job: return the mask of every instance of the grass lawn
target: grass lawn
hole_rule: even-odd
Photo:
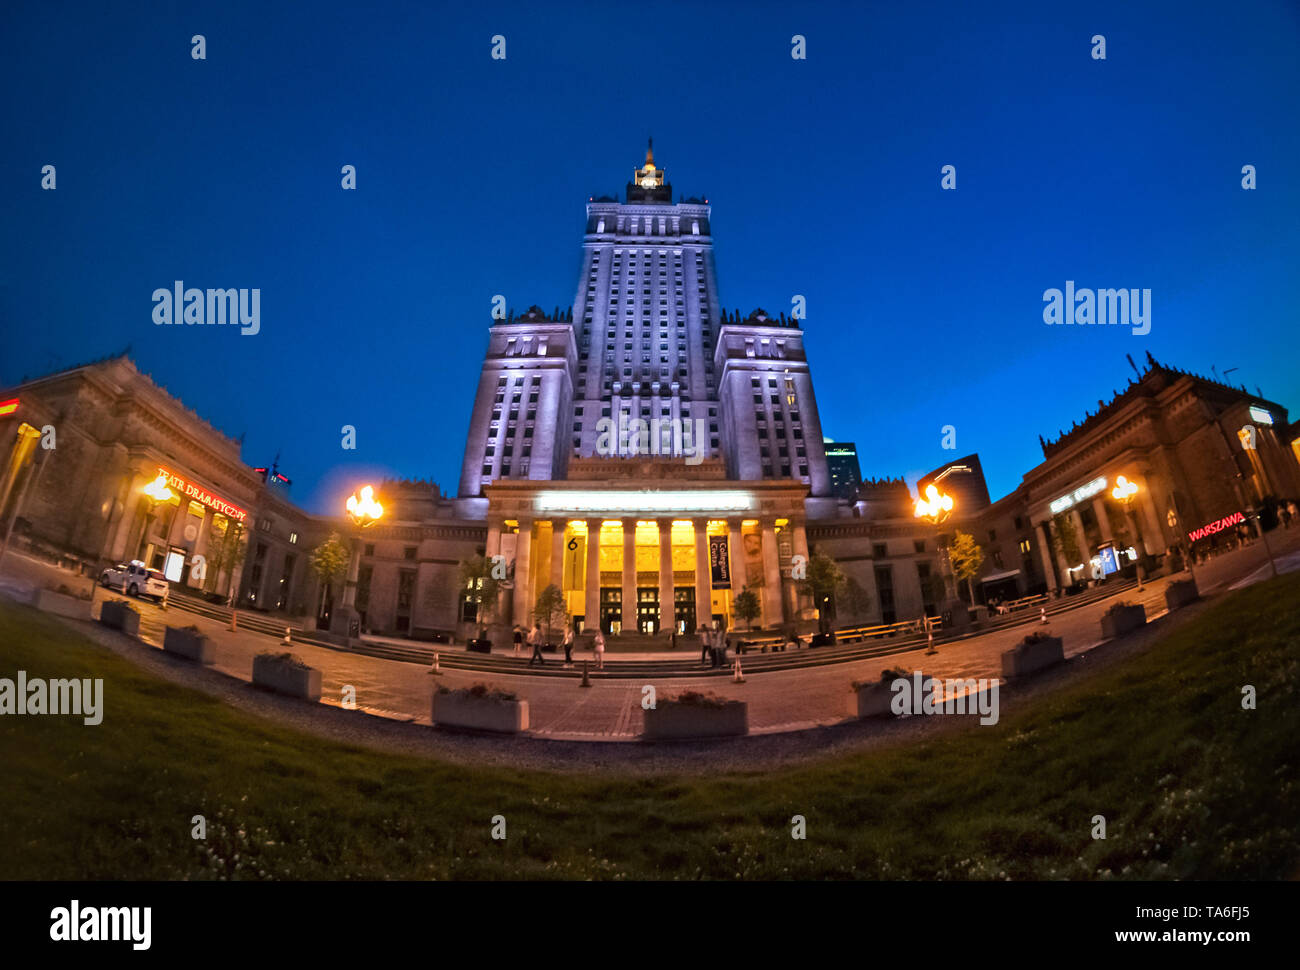
[[[0,676],[104,678],[104,723],[85,727],[78,717],[0,717],[0,879],[362,878],[876,878],[893,879],[1292,878],[1300,854],[1300,573],[1229,594],[1202,618],[1125,665],[1054,694],[1030,711],[930,741],[819,761],[794,770],[653,778],[474,769],[413,757],[384,755],[295,733],[149,676],[31,609],[0,601]],[[807,818],[807,840],[791,839],[790,818],[797,813]],[[1258,689],[1258,710],[1241,709],[1241,686]],[[508,840],[491,840],[490,819],[506,816]],[[208,819],[207,841],[191,839],[191,816]],[[1091,839],[1092,817],[1106,816],[1108,839]]]

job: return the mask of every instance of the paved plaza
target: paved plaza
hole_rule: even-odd
[[[838,724],[848,720],[849,685],[855,680],[874,679],[887,667],[922,671],[944,678],[999,678],[1001,654],[1031,630],[1045,627],[1034,622],[944,643],[930,656],[921,648],[866,660],[749,674],[740,685],[720,676],[676,677],[656,683],[645,678],[593,679],[591,688],[579,687],[581,663],[591,655],[579,652],[571,677],[534,677],[520,658],[519,672],[485,674],[477,671],[447,669],[436,679],[425,666],[364,655],[297,641],[289,649],[322,671],[323,704],[340,707],[345,686],[354,688],[358,710],[390,720],[430,725],[430,696],[434,683],[457,687],[486,682],[512,690],[530,702],[531,737],[567,741],[635,741],[644,730],[641,702],[645,685],[651,682],[660,694],[694,689],[749,701],[750,734],[777,734]],[[240,681],[249,681],[253,655],[277,647],[275,638],[244,629],[231,632],[224,623],[172,607],[167,612],[147,601],[139,601],[142,642],[160,648],[165,626],[198,626],[215,643],[216,670]],[[1203,595],[1213,596],[1269,577],[1271,572],[1262,542],[1257,542],[1196,568]],[[1067,658],[1087,653],[1101,644],[1100,617],[1117,597],[1109,597],[1052,617],[1046,629],[1063,637]],[[44,562],[11,552],[0,572],[0,592],[23,600],[34,585],[49,583],[73,585],[89,583]],[[1149,621],[1167,626],[1163,592],[1170,578],[1160,578],[1117,598],[1144,604]],[[1271,535],[1280,571],[1300,569],[1300,533],[1300,529]],[[111,595],[96,587],[96,614],[99,602]],[[547,667],[554,672],[560,661],[550,656]]]

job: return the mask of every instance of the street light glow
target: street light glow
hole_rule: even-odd
[[[925,518],[936,523],[947,517],[954,507],[954,499],[949,495],[940,493],[933,483],[926,487],[924,498],[917,498],[915,506],[915,517]]]
[[[383,506],[374,499],[374,491],[372,486],[366,485],[361,488],[359,494],[354,494],[348,498],[346,504],[347,512],[354,522],[363,527],[371,525],[383,515]]]
[[[174,494],[168,486],[166,476],[160,473],[157,478],[143,488],[143,492],[156,502],[162,502],[170,500]]]
[[[1136,483],[1128,481],[1125,476],[1119,475],[1116,480],[1116,484],[1111,493],[1113,497],[1117,500],[1127,504],[1137,492],[1139,487]]]

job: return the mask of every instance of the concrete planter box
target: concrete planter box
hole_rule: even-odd
[[[863,718],[893,715],[889,705],[895,695],[891,688],[892,681],[881,681],[854,686],[851,690],[848,713],[850,717]]]
[[[492,645],[492,640],[475,638],[468,641],[467,648],[470,652],[474,652],[490,654]]]
[[[276,692],[318,703],[321,696],[321,670],[289,662],[276,655],[260,654],[254,657],[252,679],[254,685],[265,687]]]
[[[1001,654],[1003,677],[1021,676],[1064,662],[1063,643],[1060,637],[1051,637],[1029,644],[1022,644]]]
[[[644,711],[645,723],[644,737],[649,740],[705,738],[748,735],[747,701],[730,701],[721,706],[686,704],[668,699],[658,701],[656,708]]]
[[[1102,616],[1101,621],[1102,637],[1108,639],[1113,638],[1142,627],[1146,622],[1145,608],[1141,605],[1116,607]]]
[[[118,630],[131,637],[138,637],[140,618],[139,614],[126,603],[122,601],[104,601],[101,606],[99,622],[109,628]]]
[[[204,634],[189,630],[167,626],[165,630],[163,649],[167,652],[202,664],[212,664],[215,660],[215,650],[209,638]]]
[[[852,687],[848,713],[850,717],[862,718],[884,716],[896,716],[891,706],[896,694],[892,688],[895,678],[884,680],[857,684]],[[929,693],[933,677],[921,674],[921,695],[916,695],[914,673],[908,672],[900,679],[905,679],[909,682],[913,705],[912,713],[919,714],[923,712],[921,705],[924,699]]]
[[[80,620],[91,620],[91,600],[89,600],[43,588],[33,590],[31,604],[39,610],[57,615]]]
[[[1194,579],[1173,581],[1166,587],[1165,594],[1167,609],[1172,612],[1196,601],[1199,597],[1199,592]]]
[[[512,734],[527,730],[529,726],[529,706],[527,700],[517,699],[513,700],[501,699],[488,696],[476,696],[463,691],[447,691],[435,690],[432,700],[432,719],[435,725]]]

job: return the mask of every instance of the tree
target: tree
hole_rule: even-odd
[[[984,555],[982,549],[975,541],[972,535],[958,531],[948,552],[955,576],[959,581],[964,580],[967,585],[971,605],[975,605],[975,597],[973,589],[973,580],[979,573],[984,561]]]
[[[1078,543],[1078,537],[1072,520],[1068,515],[1056,516],[1052,521],[1052,542],[1054,550],[1065,559],[1067,564],[1075,562],[1081,558]]]
[[[308,562],[309,567],[318,580],[321,590],[321,595],[317,613],[318,617],[323,613],[327,591],[339,580],[345,576],[351,556],[347,545],[337,532],[333,532],[311,552]]]
[[[460,567],[461,586],[467,598],[475,604],[475,622],[480,623],[494,612],[498,601],[501,589],[500,582],[493,573],[493,562],[483,556],[475,555],[461,562]]]
[[[228,525],[223,536],[211,535],[219,540],[209,546],[207,556],[207,572],[209,579],[210,591],[215,593],[219,586],[222,572],[226,574],[228,583],[231,581],[234,569],[242,562],[247,548],[247,538],[240,524]],[[229,590],[232,596],[235,591]]]
[[[554,584],[549,584],[538,594],[533,615],[534,621],[545,627],[547,644],[552,642],[552,631],[555,626],[563,627],[567,622],[569,616],[563,592]]]
[[[860,620],[869,615],[874,604],[870,595],[855,577],[845,577],[841,590],[841,597],[846,612],[855,619]]]
[[[753,622],[760,614],[760,603],[757,595],[746,586],[736,597],[733,606],[733,611],[738,619],[746,622],[751,630]]]
[[[813,553],[808,560],[806,578],[800,582],[799,587],[801,592],[811,597],[819,612],[819,626],[822,633],[829,632],[831,618],[835,610],[834,598],[845,582],[845,578],[834,559],[819,553]]]

